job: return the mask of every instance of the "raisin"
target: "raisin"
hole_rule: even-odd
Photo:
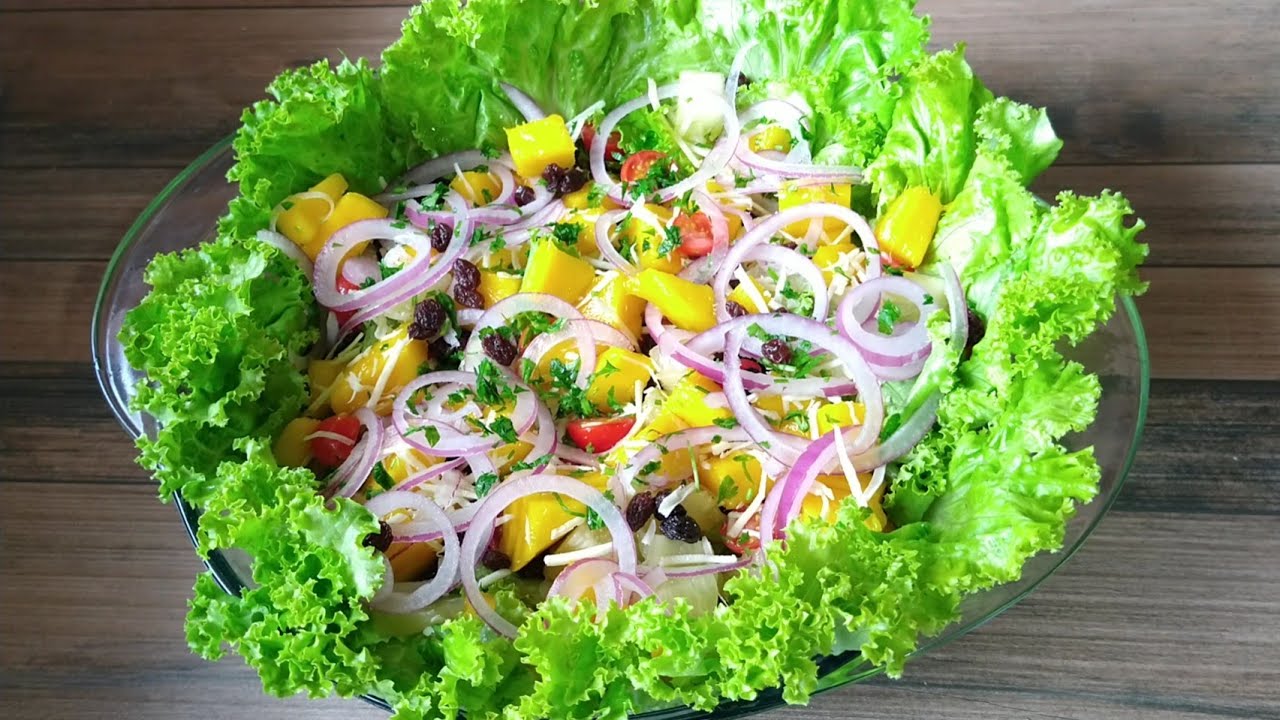
[[[789,364],[792,360],[792,352],[790,348],[784,341],[775,338],[764,343],[762,347],[762,353],[763,357],[772,363],[782,365]]]
[[[458,305],[465,308],[484,309],[484,299],[475,288],[455,288],[454,293],[454,297]]]
[[[497,570],[508,569],[510,566],[510,558],[492,546],[488,546],[483,552],[481,556],[481,564],[485,567],[491,570]]]
[[[985,337],[985,323],[982,318],[971,307],[967,308],[968,334],[961,360],[968,360],[972,353],[974,346],[980,342]]]
[[[549,190],[557,197],[577,191],[585,185],[588,179],[586,171],[578,167],[563,168],[555,164],[550,164],[544,171],[542,176]]]
[[[534,200],[535,194],[531,188],[520,184],[515,190],[513,194],[513,200],[517,206],[523,206],[527,205]]]
[[[529,561],[526,565],[516,572],[517,576],[525,579],[540,580],[545,579],[545,564],[542,557],[540,556]]]
[[[448,225],[436,222],[432,226],[430,232],[430,240],[432,248],[438,252],[442,252],[446,250],[453,236],[453,229]]]
[[[682,506],[676,506],[669,515],[660,522],[659,528],[663,535],[671,539],[687,543],[695,543],[702,538],[702,533],[700,528],[694,520],[689,516]]]
[[[408,328],[408,333],[411,338],[418,340],[424,340],[434,337],[442,330],[447,319],[447,313],[439,301],[433,297],[421,302],[415,307],[414,320]]]
[[[656,513],[657,501],[654,495],[649,492],[640,492],[634,496],[628,505],[625,514],[627,522],[632,531],[637,531]]]
[[[726,302],[726,311],[731,318],[735,318],[742,317],[748,314],[748,313],[745,307],[734,301],[730,300]]]
[[[385,552],[389,548],[393,541],[393,534],[390,525],[380,519],[379,524],[379,532],[375,533],[371,533],[364,538],[362,544],[365,547],[370,547],[379,552]]]
[[[477,267],[469,261],[464,259],[457,259],[453,265],[454,285],[455,290],[460,289],[476,289],[480,281],[480,273]]]
[[[749,86],[752,82],[750,78],[743,73],[740,72],[737,77],[736,81],[738,88]]]
[[[510,366],[514,361],[518,352],[515,344],[495,332],[484,337],[481,344],[484,352],[487,356],[502,366]]]
[[[758,373],[763,372],[763,367],[755,360],[750,358],[740,357],[740,364],[741,370],[748,372],[753,372]]]

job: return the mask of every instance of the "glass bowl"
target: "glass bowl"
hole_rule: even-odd
[[[1019,602],[1067,561],[1081,546],[1115,500],[1132,465],[1141,436],[1148,403],[1149,366],[1147,346],[1139,314],[1130,298],[1122,298],[1111,322],[1067,354],[1100,377],[1103,389],[1097,419],[1091,429],[1065,439],[1071,450],[1093,445],[1102,473],[1098,495],[1068,522],[1061,551],[1036,555],[1024,566],[1021,580],[969,596],[961,606],[961,618],[935,637],[925,638],[913,655],[921,655],[963,636]],[[209,149],[166,186],[130,227],[109,263],[96,302],[92,327],[94,364],[99,385],[119,423],[135,438],[152,431],[151,420],[127,409],[139,376],[126,362],[117,337],[125,315],[147,294],[142,270],[155,254],[191,247],[213,236],[216,221],[237,191],[224,177],[234,162],[229,137]],[[647,720],[668,720],[709,717],[733,719],[782,705],[781,692],[768,690],[753,701],[725,703],[709,714],[678,706],[637,715]],[[818,692],[871,678],[881,672],[852,651],[820,660]],[[221,586],[229,593],[239,593],[249,576],[247,556],[215,551],[207,562]],[[199,512],[179,498],[175,504],[189,533],[193,535]],[[365,695],[365,700],[385,708],[382,699]]]

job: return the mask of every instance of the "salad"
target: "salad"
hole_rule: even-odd
[[[1141,292],[1135,269],[1146,253],[1127,202],[1115,193],[1042,202],[1026,188],[1061,149],[1044,112],[991,94],[966,65],[962,48],[926,54],[927,24],[907,2],[580,3],[552,0],[477,0],[464,6],[430,1],[415,9],[376,73],[364,61],[320,64],[283,74],[244,116],[231,177],[241,188],[210,243],[151,261],[151,293],[130,313],[121,336],[130,362],[148,375],[134,401],[160,428],[139,446],[165,500],[180,496],[200,509],[198,551],[243,550],[252,560],[252,580],[238,596],[223,592],[209,573],[198,578],[186,628],[192,650],[213,660],[236,649],[275,694],[376,694],[400,717],[615,717],[681,702],[703,710],[780,686],[787,702],[803,702],[816,685],[819,657],[852,648],[896,676],[920,636],[946,627],[966,594],[1016,579],[1030,555],[1057,548],[1075,505],[1094,496],[1100,473],[1090,449],[1067,452],[1060,439],[1094,420],[1099,381],[1059,353],[1110,317],[1117,295]]]

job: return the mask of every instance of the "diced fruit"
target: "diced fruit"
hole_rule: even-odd
[[[629,334],[634,338],[640,336],[645,306],[645,301],[629,293],[627,278],[620,273],[610,272],[603,276],[579,303],[578,308],[584,316],[607,324]]]
[[[312,243],[325,215],[347,189],[347,183],[343,175],[334,173],[310,188],[307,192],[324,194],[329,197],[330,203],[320,198],[292,198],[287,201],[288,207],[281,212],[277,219],[277,229],[302,249]]]
[[[386,473],[395,483],[399,483],[439,462],[438,458],[425,455],[413,448],[406,448],[382,458],[381,464]]]
[[[638,431],[620,448],[611,453],[607,460],[608,464],[618,466],[625,465],[636,451],[688,426],[664,405],[654,416],[647,425]],[[680,478],[688,476],[692,471],[689,450],[672,448],[670,452],[660,456],[661,472],[669,477]]]
[[[311,459],[312,455],[310,442],[307,438],[316,430],[321,422],[315,418],[299,417],[289,422],[275,441],[272,448],[273,454],[278,464],[290,467],[305,467]]]
[[[576,246],[580,254],[586,257],[598,257],[598,248],[595,233],[595,224],[600,214],[599,210],[591,209],[589,210],[573,210],[566,217],[559,221],[562,224],[571,224],[579,226],[578,238]]]
[[[612,418],[570,421],[566,427],[569,437],[577,447],[595,453],[607,452],[623,439],[635,424],[635,417],[625,417],[623,418]]]
[[[840,504],[850,497],[848,482],[844,475],[819,475],[815,481],[815,489],[822,492],[817,486],[823,486],[830,491],[832,498],[827,500],[825,514],[823,510],[824,503],[822,497],[812,492],[803,499],[801,507],[801,514],[806,517],[819,516],[829,522],[834,521]],[[882,501],[884,490],[883,485],[870,500],[868,506],[872,515],[865,520],[866,526],[875,531],[883,531],[887,526],[887,520],[882,507]],[[864,490],[870,482],[871,473],[858,474],[860,484]]]
[[[336,380],[330,398],[332,408],[339,413],[350,413],[369,404],[372,392],[377,389],[389,361],[395,359],[382,385],[380,394],[374,409],[380,415],[389,415],[396,394],[403,386],[418,376],[420,367],[429,359],[427,342],[408,338],[406,326],[384,340],[379,341],[356,357]]]
[[[463,614],[478,618],[479,616],[475,608],[472,604],[469,597],[464,599],[464,605]],[[496,609],[496,599],[494,595],[486,591],[481,591],[481,595],[484,601],[491,608]]]
[[[703,488],[699,488],[686,497],[681,504],[690,518],[697,524],[702,535],[713,538],[717,536],[720,528],[724,522],[726,516],[719,509],[715,494]]]
[[[336,380],[346,366],[345,362],[341,360],[312,359],[308,364],[307,369],[311,402],[315,402]]]
[[[679,328],[699,332],[707,330],[715,325],[714,304],[714,294],[709,286],[694,283],[671,274],[653,269],[645,269],[632,278],[629,289],[632,293],[656,305],[664,316]]]
[[[561,199],[564,205],[571,210],[580,210],[589,208],[589,196],[594,184],[589,182],[578,190],[564,195]]]
[[[847,208],[851,205],[852,186],[847,184],[801,185],[793,182],[784,183],[778,195],[780,211],[812,203],[833,203]],[[836,218],[826,218],[823,222],[823,235],[825,240],[830,240],[839,234],[847,225]],[[803,236],[809,229],[810,221],[801,221],[787,226],[786,231],[794,236]]]
[[[346,193],[349,187],[348,183],[343,175],[339,173],[333,173],[313,186],[310,191],[323,193],[335,202]],[[327,204],[320,202],[319,206],[322,212],[328,208]]]
[[[349,456],[363,429],[361,422],[351,415],[335,415],[321,421],[313,432],[310,441],[310,450],[316,461],[327,467],[336,467],[342,464]]]
[[[564,120],[561,115],[550,115],[544,118],[506,129],[509,149],[517,172],[525,178],[539,178],[548,166],[554,164],[566,169],[573,165],[575,156],[575,146]]]
[[[837,267],[848,275],[852,275],[852,268],[841,258],[855,251],[855,246],[849,242],[827,245],[820,245],[813,254],[812,260],[822,272],[825,282],[830,284],[835,276]]]
[[[411,582],[424,579],[435,564],[437,553],[430,543],[397,543],[393,542],[385,554],[391,564],[393,577],[395,582]]]
[[[923,260],[933,238],[942,209],[939,199],[924,187],[913,187],[907,189],[890,203],[883,216],[878,220],[875,232],[881,251],[887,254],[900,265],[910,268],[918,267]]]
[[[313,240],[301,248],[314,260],[334,232],[350,224],[360,220],[385,218],[389,212],[386,207],[363,195],[351,191],[339,198],[330,216],[320,225]],[[363,251],[363,246],[356,246],[348,251],[352,256]]]
[[[585,512],[585,508],[575,500],[548,493],[540,493],[519,498],[502,512],[512,518],[501,526],[498,549],[510,559],[512,570],[519,570],[561,538],[554,536],[555,531]],[[589,473],[578,479],[599,490],[607,488],[607,479],[601,473]]]
[[[494,449],[490,454],[498,473],[503,474],[507,473],[513,465],[526,459],[532,447],[529,443],[519,441],[502,445]]]
[[[519,292],[523,281],[521,276],[508,273],[486,270],[481,270],[478,291],[484,300],[486,309],[491,307],[498,302]]]
[[[789,131],[777,125],[771,125],[751,136],[749,143],[751,150],[757,153],[766,151],[789,152],[793,146],[794,141]]]
[[[604,156],[606,163],[620,160],[623,154],[620,147],[621,135],[619,132],[615,131],[610,133],[606,141],[604,152]],[[594,125],[590,123],[584,123],[580,137],[582,147],[589,152],[596,136],[596,131]]]
[[[572,304],[578,302],[591,287],[594,281],[594,269],[587,261],[564,252],[551,239],[543,239],[534,243],[530,253],[520,291],[552,294]]]
[[[664,406],[679,417],[691,427],[699,427],[710,426],[717,420],[732,418],[734,414],[725,406],[714,407],[708,403],[708,396],[712,393],[722,392],[722,387],[699,373],[691,372],[684,376],[672,389]]]
[[[767,297],[757,283],[748,275],[743,273],[744,277],[739,279],[739,284],[726,295],[726,299],[737,303],[750,313],[764,313],[768,311],[767,302]]]
[[[825,434],[835,427],[848,427],[862,423],[864,416],[864,407],[861,403],[841,401],[824,405],[819,408],[817,416],[819,433]]]
[[[744,507],[751,502],[759,491],[759,483],[762,470],[760,462],[754,457],[745,453],[733,453],[727,456],[702,459],[699,463],[699,477],[702,487],[714,497],[719,506],[731,509]]]
[[[455,191],[466,200],[476,206],[488,205],[498,196],[501,190],[501,183],[489,172],[465,171],[460,175],[455,177],[450,184],[450,188]]]
[[[655,269],[670,273],[677,273],[684,267],[681,260],[674,252],[660,253],[664,238],[663,233],[649,222],[633,216],[621,225],[621,237],[634,245],[637,258],[641,267]],[[647,203],[644,208],[662,221],[671,220],[672,212],[666,207]]]
[[[599,410],[608,411],[612,406],[609,400],[625,405],[636,401],[636,383],[639,382],[642,388],[648,384],[654,374],[651,360],[646,356],[617,347],[609,347],[598,354],[595,370],[586,392],[587,397]]]

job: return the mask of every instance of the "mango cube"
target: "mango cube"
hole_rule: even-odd
[[[501,184],[494,176],[487,172],[473,171],[465,171],[460,175],[455,177],[450,183],[450,188],[456,192],[474,206],[482,206],[490,204],[497,197],[501,190]]]
[[[590,289],[587,295],[579,302],[578,307],[585,317],[605,323],[635,338],[640,337],[645,306],[645,301],[629,293],[627,278],[619,273],[613,272],[606,275]]]
[[[586,261],[563,251],[551,239],[543,239],[534,243],[530,252],[520,291],[555,295],[571,304],[576,304],[590,289],[595,280],[594,268]]]
[[[653,374],[653,367],[649,357],[617,347],[609,347],[598,354],[595,371],[587,390],[587,397],[599,410],[606,411],[611,408],[610,396],[615,403],[628,404],[636,401],[636,383],[639,382],[642,388],[649,383]]]
[[[732,418],[734,413],[724,406],[715,407],[708,403],[708,395],[722,391],[721,387],[713,381],[698,373],[692,372],[683,377],[672,389],[664,406],[674,413],[691,427],[701,427],[713,425],[715,421]]]
[[[847,208],[851,205],[852,186],[848,184],[803,185],[793,182],[783,184],[778,196],[780,211],[812,203],[833,203]],[[830,240],[839,234],[846,226],[843,222],[834,218],[826,218],[823,222],[823,235],[825,239]],[[807,233],[811,221],[800,221],[787,226],[785,231],[794,236],[802,236]]]
[[[906,190],[891,202],[882,217],[878,220],[875,232],[881,251],[887,254],[900,265],[910,268],[918,267],[922,263],[933,238],[942,210],[941,201],[926,188],[913,187]]]
[[[360,220],[385,218],[389,213],[388,209],[370,198],[354,192],[349,192],[339,198],[328,218],[321,224],[312,242],[301,248],[314,260],[334,232],[350,224]],[[351,249],[349,254],[357,254],[363,250],[362,246]]]
[[[524,178],[539,178],[548,166],[554,164],[566,169],[574,164],[575,146],[564,120],[561,115],[550,115],[544,118],[506,129],[509,149],[517,172]]]
[[[685,280],[669,273],[654,269],[645,269],[631,279],[630,288],[631,293],[656,305],[665,317],[678,327],[697,332],[708,330],[716,324],[714,312],[714,293],[710,287]]]
[[[480,270],[480,281],[477,289],[484,301],[486,309],[491,307],[498,302],[519,292],[523,281],[521,276],[503,272],[487,270]]]

